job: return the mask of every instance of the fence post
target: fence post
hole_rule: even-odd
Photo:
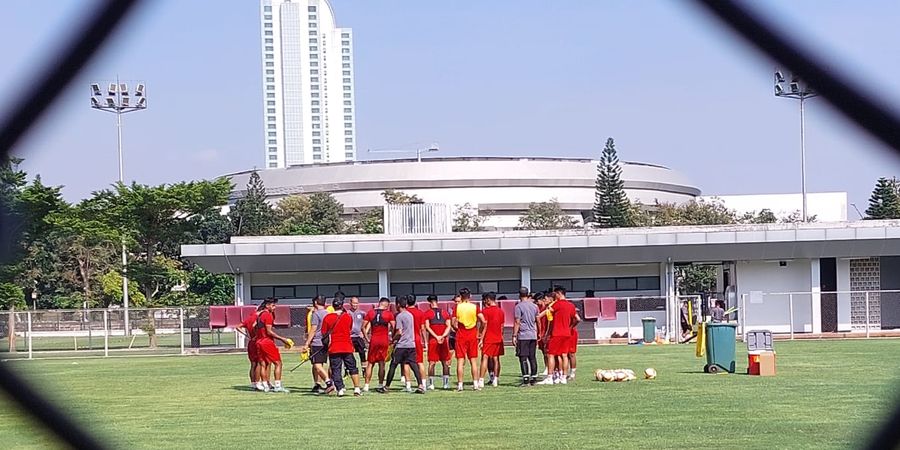
[[[28,356],[28,360],[33,359],[32,324],[32,315],[30,310],[26,312],[27,322],[27,332]]]
[[[180,328],[180,350],[182,355],[184,355],[185,351],[184,350],[184,308],[179,308]]]
[[[8,321],[8,327],[9,331],[8,336],[8,344],[10,353],[16,353],[17,349],[16,338],[16,316],[14,306],[10,306]]]
[[[789,309],[790,331],[790,339],[794,341],[794,320],[793,297],[793,293],[789,294]]]
[[[865,291],[865,313],[866,317],[865,326],[866,338],[870,338],[870,324],[869,295],[869,291]]]
[[[629,342],[633,339],[631,327],[631,304],[630,306],[631,297],[626,297],[626,308],[627,314],[626,318],[627,322],[627,331]]]
[[[746,306],[746,302],[747,294],[745,293],[741,295],[741,307],[740,311],[741,323],[741,333],[743,337],[743,342],[746,342],[747,338],[747,324],[746,326],[748,312]]]
[[[109,344],[108,346],[109,338],[108,312],[108,309],[104,309],[103,313],[104,329],[104,356],[107,357],[109,356]]]

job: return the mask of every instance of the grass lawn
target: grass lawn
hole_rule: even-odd
[[[385,395],[369,394],[361,398],[325,398],[305,394],[311,382],[307,366],[284,378],[292,394],[265,394],[246,391],[246,357],[235,355],[19,361],[6,362],[50,394],[92,430],[120,448],[220,448],[249,445],[260,436],[267,436],[264,448],[450,448],[690,448],[715,446],[722,448],[858,448],[895,398],[900,362],[900,340],[870,340],[777,342],[779,375],[769,378],[702,374],[703,360],[694,357],[692,346],[593,346],[580,348],[578,381],[567,386],[514,387],[518,366],[513,355],[506,355],[501,387],[463,393],[434,391],[423,396],[395,392]],[[0,411],[0,434],[3,448],[46,448],[55,442],[33,428],[7,403]],[[607,368],[658,369],[659,379],[622,383],[593,382],[593,368]],[[746,369],[746,354],[738,342],[738,371]],[[296,357],[291,354],[285,365],[292,367]]]

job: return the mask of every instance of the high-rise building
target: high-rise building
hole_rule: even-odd
[[[265,168],[281,168],[293,165],[347,161],[356,159],[356,137],[353,53],[351,28],[336,28],[333,10],[327,0],[260,0],[265,139]]]

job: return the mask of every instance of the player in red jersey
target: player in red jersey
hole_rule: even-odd
[[[537,346],[541,351],[545,368],[542,375],[546,377],[548,376],[548,363],[549,357],[546,346],[549,340],[549,329],[550,323],[549,318],[546,314],[542,314],[549,303],[549,299],[544,292],[536,292],[533,297],[537,305],[538,305],[539,315],[536,322],[537,330]]]
[[[575,379],[577,364],[576,354],[579,336],[576,326],[572,326],[572,334],[569,341],[568,356],[567,354],[569,364],[568,379],[573,380]],[[581,318],[580,313],[573,302],[572,306],[575,310],[576,320],[576,325],[581,322]]]
[[[390,300],[383,296],[379,301],[378,308],[367,312],[363,324],[363,337],[367,342],[369,348],[365,373],[365,382],[363,390],[368,392],[375,364],[379,366],[378,375],[379,387],[383,387],[385,376],[385,364],[395,324],[393,314],[390,310]]]
[[[261,381],[261,373],[268,373],[267,366],[259,361],[257,345],[257,336],[255,324],[258,317],[258,313],[264,309],[264,304],[260,304],[258,308],[239,325],[235,330],[248,337],[247,348],[247,352],[250,363],[250,368],[249,375],[251,383],[250,388],[263,391],[268,391],[268,385],[264,385]]]
[[[353,318],[344,309],[344,294],[339,292],[334,295],[332,305],[335,312],[329,314],[322,320],[322,334],[329,337],[328,352],[332,383],[326,389],[325,393],[327,394],[336,390],[338,397],[344,397],[345,389],[342,372],[345,365],[351,377],[354,387],[354,396],[360,396],[361,392],[359,384],[359,373],[354,355],[354,346],[351,338],[353,323]]]
[[[267,298],[263,303],[265,309],[259,313],[256,324],[257,346],[260,361],[265,363],[273,368],[274,374],[273,391],[278,392],[289,392],[282,385],[282,364],[280,352],[273,341],[278,340],[282,341],[289,350],[294,344],[292,340],[283,337],[277,334],[273,329],[274,323],[274,311],[278,300],[274,298]],[[268,382],[268,369],[265,374],[264,380]]]
[[[480,313],[479,317],[484,324],[483,330],[480,340],[482,350],[481,377],[478,382],[483,389],[484,385],[484,374],[488,372],[489,368],[489,361],[493,361],[494,373],[491,383],[495,388],[498,384],[501,370],[500,361],[500,356],[504,355],[503,329],[505,320],[505,314],[501,308],[497,305],[496,294],[491,291],[482,295],[483,301],[486,306]]]
[[[554,301],[541,315],[546,315],[552,313],[553,317],[550,337],[547,347],[547,353],[551,356],[548,360],[548,373],[554,374],[556,367],[556,357],[560,357],[560,376],[555,378],[550,382],[542,382],[542,384],[567,384],[566,375],[568,371],[569,361],[568,356],[572,334],[572,330],[580,320],[574,305],[565,298],[565,289],[560,286],[555,286],[553,291]]]
[[[450,374],[449,365],[451,357],[448,337],[451,329],[450,324],[450,316],[447,311],[439,308],[437,295],[430,295],[427,299],[432,308],[424,313],[424,320],[427,336],[428,334],[428,346],[429,376],[428,385],[429,389],[434,390],[434,385],[435,367],[438,362],[442,363],[443,373],[443,389],[449,389],[449,376]]]

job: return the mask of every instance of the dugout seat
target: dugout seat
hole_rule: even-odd
[[[515,300],[502,300],[498,301],[498,305],[504,313],[504,327],[513,327],[515,323],[515,308],[517,301]]]
[[[211,329],[218,328],[224,328],[226,325],[226,306],[210,306],[209,311],[209,325]]]
[[[275,309],[274,322],[274,326],[291,326],[291,320],[290,305],[277,305]]]
[[[425,312],[429,311],[431,308],[430,303],[426,302],[418,302],[416,305],[420,311]]]
[[[617,299],[613,297],[600,298],[601,320],[616,320],[617,316]]]
[[[242,321],[252,316],[252,315],[257,309],[257,307],[252,305],[245,305],[240,307],[241,309],[241,317]]]
[[[444,301],[442,302],[438,302],[438,307],[443,310],[448,312],[448,314],[452,313],[452,309],[455,304],[455,302],[451,301]]]
[[[599,298],[589,297],[583,299],[583,306],[584,318],[587,320],[598,320],[601,315],[601,303]]]
[[[372,303],[360,303],[359,306],[359,310],[363,312],[364,313],[366,313],[371,310],[375,309],[376,305]]]
[[[226,309],[226,321],[225,326],[229,328],[235,328],[242,324],[241,310],[241,306],[227,306]]]

